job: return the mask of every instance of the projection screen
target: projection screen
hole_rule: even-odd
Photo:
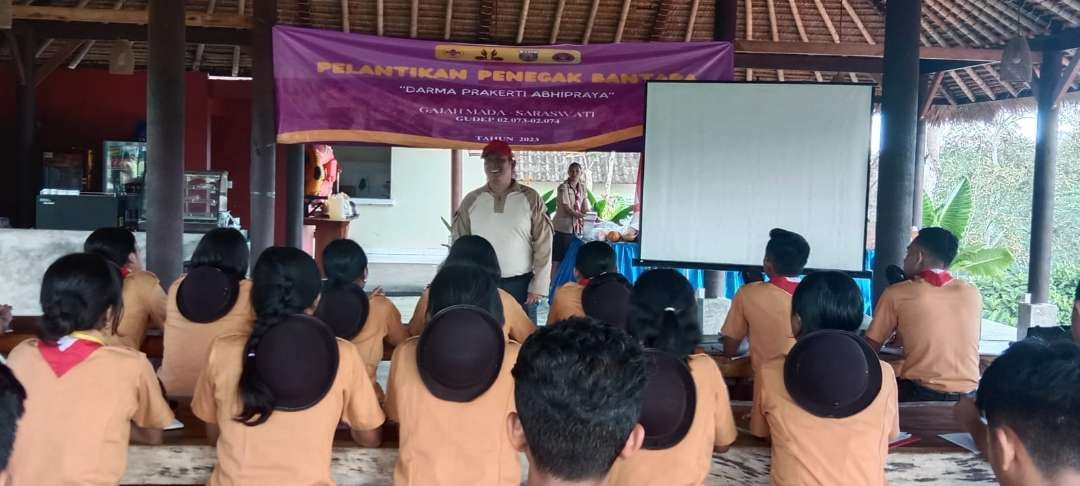
[[[641,258],[645,264],[725,269],[761,265],[770,229],[778,227],[801,233],[812,246],[807,268],[863,272],[864,261],[873,88],[869,85],[764,83],[649,82],[647,88],[644,165],[641,214]]]

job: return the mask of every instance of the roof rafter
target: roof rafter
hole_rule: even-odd
[[[620,43],[622,39],[632,3],[632,0],[624,0],[614,41],[616,43]],[[688,36],[692,34],[693,22],[693,17],[690,24]]]
[[[341,15],[342,31],[347,33],[351,31],[350,18],[349,0],[341,0],[340,3]]]
[[[450,40],[452,32],[452,21],[454,0],[447,0],[444,28],[444,40]]]
[[[992,100],[997,99],[994,91],[983,81],[979,75],[970,68],[963,68],[964,73],[971,77],[979,89]],[[950,71],[950,76],[960,85],[961,89],[972,102],[976,101],[972,91],[968,87],[954,71]],[[924,18],[922,21],[924,27],[934,40],[940,44],[944,44],[943,38]],[[924,12],[929,18],[939,25],[945,28],[944,21],[934,13],[930,12]],[[946,31],[958,44],[964,44],[954,31],[946,29]],[[983,45],[977,38],[973,38],[977,45]]]
[[[996,35],[991,33],[978,22],[977,22],[966,12],[958,9],[949,3],[943,0],[926,0],[932,9],[936,5],[940,7],[964,21],[963,23],[957,22],[953,19],[951,19],[953,23],[963,30],[967,31],[968,36],[977,42],[976,46],[981,44],[981,40],[971,34],[967,27],[968,26],[980,35],[982,39],[988,42],[997,44],[1003,41]],[[938,9],[939,14],[943,13]]]
[[[819,14],[823,20],[828,31],[833,40],[834,43],[840,43],[840,38],[830,16],[825,8],[821,0],[814,0],[815,5]]]
[[[770,29],[773,42],[778,42],[780,40],[774,0],[766,0],[770,24]],[[777,77],[779,81],[783,82],[785,79],[784,71],[781,69],[777,69]]]
[[[566,0],[559,0],[558,2],[549,40],[549,44],[556,44],[559,34],[562,18],[566,3]]]
[[[410,38],[414,39],[418,37],[419,17],[419,0],[412,0],[410,8]]]
[[[523,40],[528,17],[528,15],[530,4],[530,0],[522,0],[521,14],[520,15],[518,25],[518,29],[515,44],[521,44]],[[419,0],[413,0],[418,3]]]
[[[789,5],[795,20],[796,25],[800,38],[804,42],[809,42],[809,39],[806,30],[804,26],[802,17],[797,6],[796,0],[789,0]],[[814,71],[815,78],[821,78],[820,72]]]
[[[862,35],[868,44],[876,44],[876,42],[865,27],[860,17],[851,5],[848,0],[841,0],[841,3],[847,13],[851,18]]]
[[[754,28],[754,23],[753,0],[745,0],[745,17],[744,19],[746,40],[753,40]],[[746,68],[746,81],[752,81],[754,77],[754,72],[753,68]]]
[[[201,65],[205,51],[205,44],[200,43],[197,44],[192,66],[192,71],[198,71]],[[216,7],[217,0],[209,0],[207,8],[207,14],[212,15]]]
[[[1019,92],[1013,87],[1011,83],[1002,79],[994,66],[987,65],[985,68],[997,82],[1009,92],[1011,96],[1018,97]]]
[[[587,45],[591,37],[597,14],[600,4],[600,0],[593,0],[593,1],[587,21],[582,44]]]
[[[1074,52],[1068,65],[1065,69],[1053,96],[1055,106],[1059,105],[1064,95],[1072,88],[1077,77],[1078,71],[1080,71],[1080,52]]]
[[[700,0],[693,0],[692,3],[690,15],[687,26],[686,33],[684,37],[684,42],[690,42],[692,38],[698,13],[700,2]],[[621,20],[620,23],[624,23]]]
[[[968,2],[962,0],[958,2],[955,0],[938,0],[939,3],[950,5],[956,8],[967,12],[975,16],[984,24],[990,27],[999,34],[999,39],[1007,40],[1015,36],[1015,28],[1010,26],[1010,24],[1002,24],[999,18],[990,15],[984,10]]]
[[[233,46],[232,58],[231,77],[238,77],[240,64],[240,46]],[[242,16],[246,14],[246,0],[239,0],[238,5],[238,14]]]

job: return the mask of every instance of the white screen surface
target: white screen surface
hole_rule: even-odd
[[[812,246],[807,268],[862,271],[864,258],[872,87],[857,85],[724,83],[648,83],[647,88],[644,171],[641,216],[642,260],[705,265],[761,265],[770,229],[779,227],[802,234]]]

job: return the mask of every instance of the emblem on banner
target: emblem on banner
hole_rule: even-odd
[[[467,45],[462,44],[454,45],[440,44],[435,47],[435,58],[441,60],[464,62],[493,62],[519,64],[580,64],[582,60],[581,52],[577,50],[544,48],[513,49],[513,47],[499,46]]]

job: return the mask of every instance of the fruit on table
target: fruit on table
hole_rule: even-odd
[[[613,242],[617,242],[621,240],[622,236],[618,231],[609,231],[607,234],[607,240]]]

